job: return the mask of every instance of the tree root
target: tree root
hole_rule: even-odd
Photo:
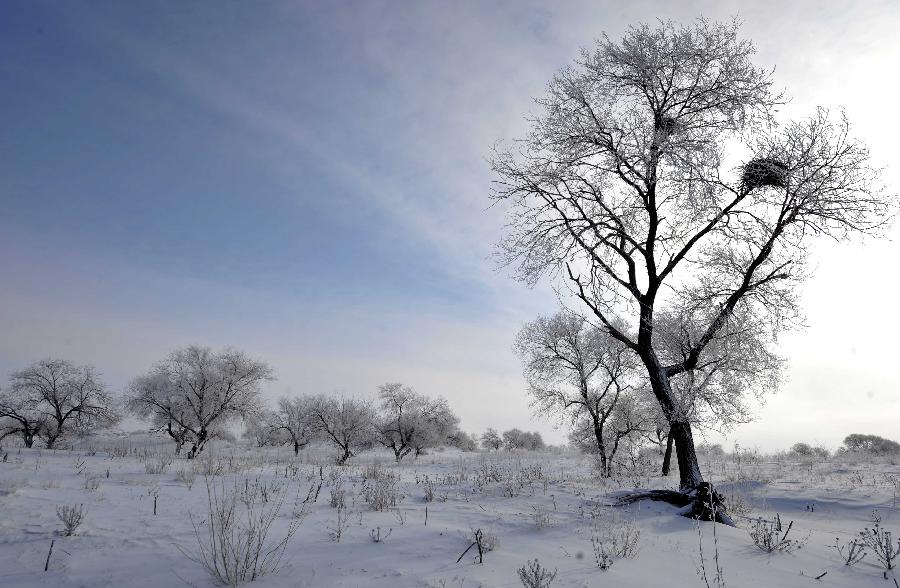
[[[713,521],[731,526],[736,526],[732,519],[727,512],[721,495],[707,482],[703,482],[696,488],[686,492],[671,490],[653,490],[630,494],[618,498],[619,505],[629,504],[643,500],[649,500],[666,502],[680,508],[680,514],[688,518],[704,521]]]

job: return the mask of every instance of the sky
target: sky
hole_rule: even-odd
[[[399,380],[425,394],[446,396],[469,432],[515,427],[541,431],[549,442],[564,442],[566,431],[531,413],[519,362],[510,347],[521,324],[558,308],[551,282],[529,289],[490,259],[503,230],[502,211],[490,207],[491,172],[486,162],[492,144],[524,135],[529,113],[551,77],[606,31],[615,40],[629,24],[663,19],[740,18],[759,50],[756,63],[774,69],[775,82],[792,97],[785,116],[804,116],[818,105],[843,108],[881,166],[889,191],[898,192],[896,156],[900,7],[897,2],[507,2],[55,2],[8,0],[0,4],[0,387],[9,373],[41,357],[56,356],[97,366],[115,392],[179,345],[235,346],[271,363],[279,377],[264,390],[269,399],[288,394],[328,392],[371,397],[380,383]],[[782,336],[780,352],[789,360],[785,383],[757,410],[757,420],[709,441],[774,450],[802,440],[834,447],[851,431],[900,437],[900,376],[895,368],[900,309],[894,304],[900,229],[892,227],[883,241],[814,244],[815,273],[803,289],[807,328]]]

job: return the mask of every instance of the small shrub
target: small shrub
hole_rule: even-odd
[[[846,544],[842,544],[837,537],[833,546],[838,552],[841,558],[846,566],[852,566],[861,561],[866,555],[866,546],[864,542],[858,539],[852,539]]]
[[[596,531],[592,534],[591,541],[596,565],[602,570],[608,570],[617,559],[632,558],[637,554],[640,535],[639,529],[630,521],[614,520],[604,531]]]
[[[537,508],[531,507],[534,509],[532,516],[535,527],[539,530],[552,525],[552,521],[550,512],[542,508]]]
[[[167,455],[161,455],[155,460],[148,460],[144,462],[145,472],[151,475],[158,475],[166,472],[173,461],[172,457]]]
[[[176,474],[176,479],[181,482],[190,490],[191,490],[195,480],[196,474],[194,470],[189,468],[179,470]]]
[[[425,476],[423,481],[424,499],[425,502],[432,502],[434,499],[434,489],[435,489],[433,480],[431,480],[429,476]]]
[[[457,564],[472,547],[476,547],[478,556],[477,562],[482,565],[484,554],[494,550],[499,544],[496,536],[492,533],[479,528],[471,530],[470,544],[457,560]]]
[[[334,525],[326,527],[327,530],[332,541],[339,543],[343,536],[344,531],[348,528],[350,524],[349,515],[344,507],[340,507],[336,509],[336,519]]]
[[[557,570],[550,572],[549,569],[542,566],[536,558],[534,561],[529,560],[526,564],[517,570],[519,578],[524,588],[549,588],[557,573]]]
[[[895,568],[898,556],[900,556],[900,538],[895,542],[890,531],[883,530],[877,522],[873,528],[867,528],[859,533],[859,539],[866,547],[872,551],[884,567],[886,572]]]
[[[754,543],[759,549],[768,553],[777,552],[790,553],[803,547],[806,543],[806,539],[797,539],[789,538],[789,534],[792,528],[793,521],[782,531],[782,524],[779,515],[776,515],[775,521],[771,521],[760,519],[756,520],[750,530],[750,535]]]
[[[57,507],[56,511],[59,519],[64,524],[64,536],[70,536],[74,535],[78,528],[82,523],[86,514],[82,505],[72,506],[63,505]]]
[[[398,493],[395,481],[382,479],[373,483],[367,482],[363,485],[362,494],[365,502],[369,504],[370,508],[375,511],[385,511],[397,507],[398,503],[402,500],[402,496]]]
[[[244,510],[240,508],[240,489],[236,486],[229,489],[223,484],[219,486],[207,479],[208,513],[205,524],[196,522],[192,515],[191,519],[199,551],[190,553],[178,547],[190,559],[200,564],[219,583],[230,586],[235,586],[277,572],[286,547],[299,525],[299,519],[292,520],[284,537],[276,541],[270,541],[268,537],[271,526],[277,517],[283,504],[285,493],[283,488],[270,505],[260,506],[254,502],[246,502]]]
[[[380,526],[371,530],[369,535],[373,542],[379,543],[385,540],[389,537],[392,532],[392,529],[388,529],[387,533],[382,534]]]

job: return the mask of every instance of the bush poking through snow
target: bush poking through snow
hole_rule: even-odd
[[[866,555],[865,543],[858,539],[853,539],[845,544],[841,544],[840,539],[836,538],[833,546],[838,552],[841,558],[846,566],[852,566],[861,561]]]
[[[882,564],[886,572],[895,568],[900,551],[900,538],[895,542],[890,531],[883,530],[877,522],[873,528],[867,528],[859,533],[859,539],[865,546],[871,550]]]
[[[392,532],[392,529],[388,529],[387,533],[382,534],[381,528],[380,526],[371,530],[369,535],[373,542],[379,543],[385,540],[389,537]]]
[[[615,560],[625,558],[633,558],[637,555],[640,532],[632,521],[613,520],[606,530],[593,532],[591,540],[596,565],[602,570],[608,570],[613,564]]]
[[[151,475],[159,475],[165,473],[173,462],[172,456],[166,455],[160,455],[157,460],[149,460],[144,462],[145,472]]]
[[[83,505],[73,506],[62,505],[57,507],[56,511],[59,519],[64,524],[64,536],[73,536],[84,520],[86,513],[83,509]]]
[[[208,513],[207,522],[197,522],[192,515],[191,520],[199,550],[192,553],[178,547],[188,558],[201,565],[219,583],[230,586],[235,586],[255,580],[262,576],[276,573],[287,545],[299,526],[299,519],[292,519],[285,535],[279,540],[270,541],[268,537],[272,524],[276,519],[284,502],[285,492],[283,488],[268,504],[251,501],[244,502],[242,509],[241,489],[237,487],[227,488],[224,483],[219,485],[207,478]]]
[[[463,552],[456,561],[457,564],[473,547],[477,547],[477,563],[482,564],[484,553],[495,550],[499,543],[497,537],[492,533],[488,531],[483,531],[481,528],[472,530],[470,538],[471,542],[464,552]]]
[[[523,566],[517,570],[519,578],[524,588],[549,588],[556,576],[557,570],[551,571],[547,568],[542,566],[536,558],[534,561],[530,560]]]
[[[806,543],[806,539],[795,539],[789,538],[789,534],[792,528],[793,520],[783,531],[780,516],[776,514],[775,521],[770,521],[763,519],[757,519],[753,524],[749,532],[754,543],[759,549],[768,553],[779,552],[790,553],[803,547]]]
[[[190,491],[195,481],[196,474],[194,470],[190,468],[186,468],[177,471],[176,478],[180,483],[183,483]]]
[[[332,541],[338,543],[340,542],[344,532],[350,525],[349,515],[344,507],[342,506],[336,508],[336,519],[333,526],[327,526],[326,528]]]

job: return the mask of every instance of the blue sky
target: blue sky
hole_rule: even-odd
[[[776,67],[776,78],[795,98],[788,111],[806,112],[815,104],[844,105],[882,162],[890,162],[899,123],[883,113],[894,108],[897,87],[883,72],[896,69],[898,15],[888,2],[784,3],[777,4],[560,2],[11,2],[0,9],[0,376],[41,356],[58,355],[97,365],[116,390],[175,346],[193,343],[239,346],[270,361],[281,376],[268,393],[335,390],[368,395],[384,380],[402,380],[426,393],[447,395],[469,429],[536,427],[557,441],[564,437],[543,420],[531,422],[518,364],[509,347],[520,324],[556,307],[549,284],[530,291],[497,269],[488,257],[503,228],[500,211],[487,208],[491,176],[484,161],[493,142],[523,134],[525,116],[553,73],[605,30],[615,38],[627,24],[657,17],[743,16],[746,34],[760,46],[760,63]],[[822,399],[821,378],[836,399],[851,385],[900,409],[896,376],[877,371],[884,342],[865,318],[866,308],[853,309],[851,320],[835,321],[833,309],[891,286],[893,278],[877,268],[896,267],[894,244],[875,244],[866,249],[826,249],[807,297],[810,329],[785,340],[794,376],[740,439],[765,445],[786,442],[778,416],[797,411],[814,416],[808,433],[833,444],[841,435],[821,432],[821,419],[836,418]],[[840,363],[851,345],[872,364]],[[861,409],[859,426],[891,427]],[[872,268],[861,280],[847,281],[847,268]]]

